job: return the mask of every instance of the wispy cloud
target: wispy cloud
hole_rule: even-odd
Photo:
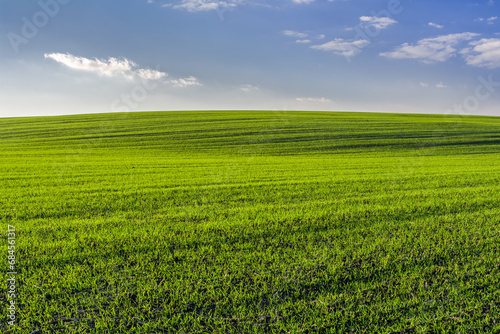
[[[311,46],[312,49],[324,51],[328,51],[332,52],[337,55],[343,55],[341,56],[351,57],[357,54],[363,48],[367,46],[370,42],[366,40],[362,39],[356,40],[345,40],[341,38],[337,38],[329,42],[319,45],[315,45]]]
[[[247,93],[256,92],[260,91],[260,88],[257,86],[249,84],[243,84],[245,85],[241,85],[240,88],[241,91]]]
[[[165,4],[161,7],[171,7],[177,9],[185,10],[189,12],[195,12],[217,10],[221,10],[233,8],[237,7],[237,5],[242,3],[242,0],[215,1],[217,0],[183,0],[176,4]]]
[[[158,79],[167,76],[166,73],[154,70],[136,68],[139,66],[132,61],[125,59],[120,59],[112,57],[105,60],[95,58],[93,59],[75,56],[70,54],[56,53],[44,54],[45,59],[46,58],[52,59],[72,69],[96,73],[101,76],[113,77],[114,76],[121,76],[131,80],[137,77],[145,79]]]
[[[442,82],[440,82],[434,85],[433,83],[433,87],[438,88],[445,88],[448,86]],[[422,87],[427,88],[431,85],[429,83],[425,82],[421,82],[418,84]]]
[[[445,26],[436,23],[430,22],[429,21],[428,26],[434,27],[440,29],[441,29]]]
[[[182,88],[190,86],[201,86],[201,84],[196,77],[192,76],[185,78],[171,79],[166,82],[176,87],[180,87]]]
[[[496,38],[490,38],[488,39],[484,38],[473,42],[469,43],[472,48],[467,48],[461,51],[465,58],[468,65],[479,67],[494,68],[500,68],[500,39]]]
[[[470,40],[480,35],[476,33],[465,32],[463,33],[444,35],[433,38],[422,39],[413,45],[405,43],[397,47],[394,51],[390,52],[380,53],[381,56],[397,59],[417,59],[425,63],[443,62],[456,55],[457,51],[456,46],[461,42]]]
[[[300,97],[295,99],[297,100],[295,101],[302,102],[320,103],[330,103],[333,101],[329,99],[324,97],[319,98],[309,97],[306,98]]]
[[[281,32],[286,36],[296,38],[298,38],[294,41],[298,44],[308,44],[312,42],[311,39],[320,40],[324,39],[325,37],[326,36],[322,34],[309,37],[309,34],[301,32],[290,30],[285,30]]]
[[[397,21],[388,17],[365,16],[361,16],[360,19],[361,23],[366,26],[371,26],[381,30],[387,28],[391,25],[397,23]]]
[[[283,33],[285,35],[291,37],[299,38],[302,39],[308,37],[308,34],[295,31],[291,30],[284,30]]]
[[[88,58],[75,56],[70,54],[56,53],[44,54],[45,59],[51,59],[71,69],[93,73],[99,76],[124,78],[130,81],[138,79],[147,80],[159,80],[177,87],[184,87],[196,85],[201,85],[195,77],[191,76],[186,78],[166,79],[168,75],[167,73],[155,70],[141,68],[134,62],[124,58],[120,59],[112,57],[107,59]]]
[[[484,18],[480,17],[474,20],[474,21],[479,22],[484,22],[490,25],[494,24],[495,22],[498,18],[497,16],[495,16],[488,18]]]

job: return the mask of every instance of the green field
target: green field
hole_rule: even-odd
[[[8,325],[8,294],[2,293],[0,333],[463,333],[500,332],[500,117],[315,112],[201,111],[191,112],[122,113],[50,117],[0,119],[0,217],[2,224],[2,281],[6,289],[8,276],[8,225],[15,227],[16,328]]]

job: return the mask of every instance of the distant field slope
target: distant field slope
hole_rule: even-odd
[[[15,269],[15,326],[9,325],[10,294],[1,294],[0,333],[475,333],[500,332],[500,118],[424,115],[314,112],[199,111],[189,112],[122,113],[53,117],[0,119],[0,207],[2,260],[0,277],[5,288]],[[8,264],[9,226],[15,230],[15,266]]]

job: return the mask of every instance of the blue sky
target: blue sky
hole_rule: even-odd
[[[12,116],[51,115],[139,110],[242,109],[297,110],[342,110],[422,113],[500,115],[500,1],[360,0],[228,0],[224,1],[210,0],[84,0],[2,0],[0,4],[0,117]]]

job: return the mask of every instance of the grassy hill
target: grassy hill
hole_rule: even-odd
[[[9,279],[7,226],[15,227],[16,313],[17,330],[8,325],[6,305],[0,316],[2,332],[149,333],[381,333],[500,332],[500,117],[311,112],[201,111],[183,112],[126,113],[49,117],[0,119],[0,218],[2,222],[2,281]],[[1,295],[2,304],[7,305],[7,295]]]

